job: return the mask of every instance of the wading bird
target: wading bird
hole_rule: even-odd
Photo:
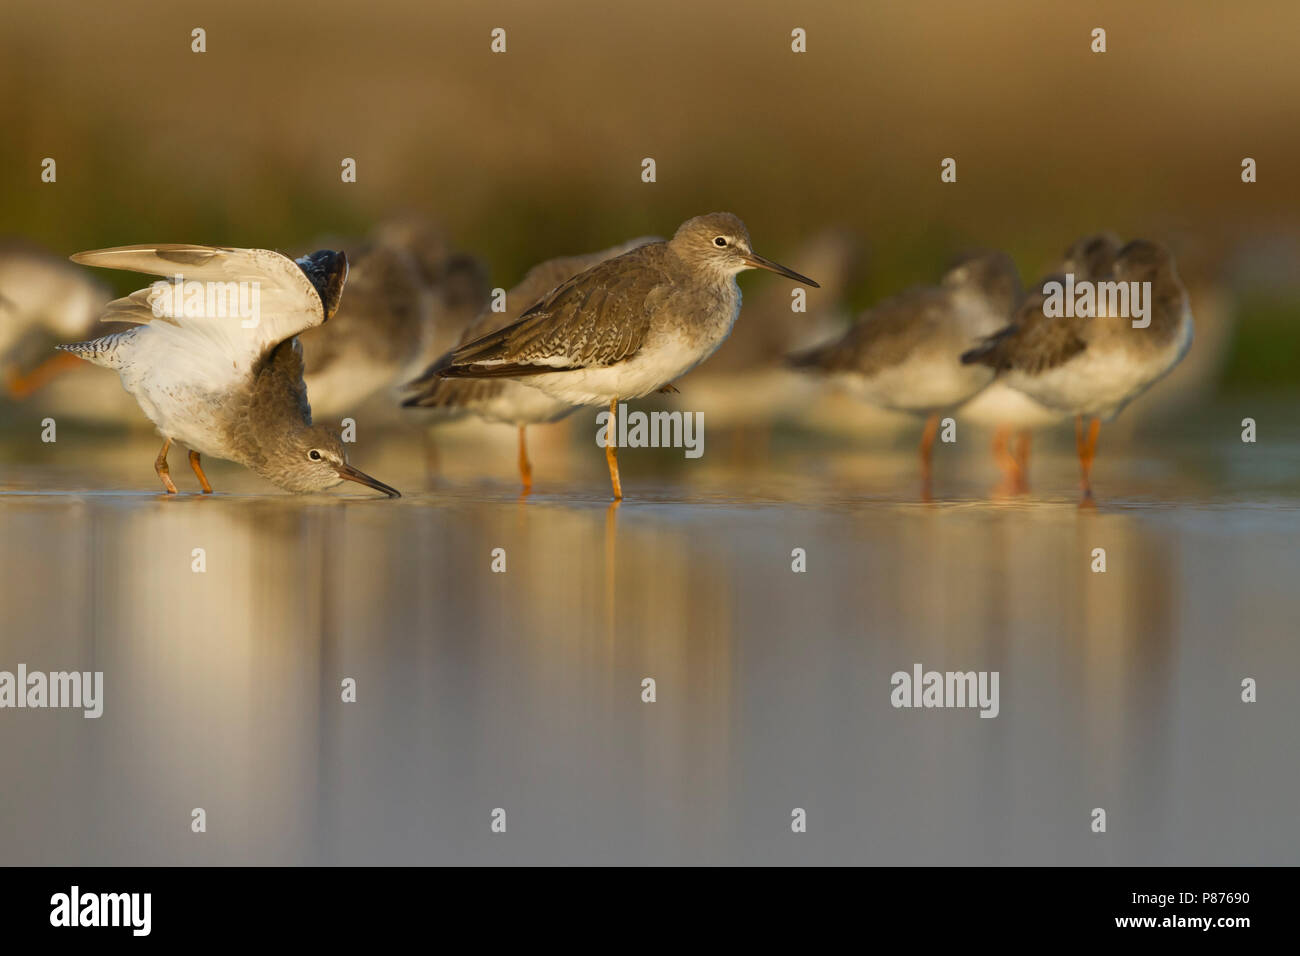
[[[312,422],[297,334],[326,321],[337,310],[347,274],[346,256],[326,249],[295,260],[269,250],[169,244],[118,247],[75,254],[73,262],[169,277],[108,305],[103,321],[138,323],[133,328],[61,348],[92,363],[116,370],[124,386],[165,439],[154,466],[168,494],[176,493],[166,459],[173,440],[189,448],[189,460],[205,494],[212,491],[199,461],[202,453],[238,462],[282,488],[295,492],[321,491],[349,479],[396,498],[399,492],[350,465],[339,434]]]
[[[1092,503],[1091,472],[1101,422],[1113,420],[1125,406],[1170,371],[1186,355],[1193,339],[1193,318],[1171,254],[1161,243],[1136,239],[1123,247],[1115,257],[1111,282],[1125,284],[1145,300],[1145,316],[1135,323],[1134,313],[1141,308],[1140,301],[1130,298],[1130,309],[1097,308],[1097,314],[1056,315],[1047,305],[1062,277],[1045,279],[1023,304],[1012,323],[963,355],[962,362],[993,369],[1004,382],[1044,406],[1076,417],[1076,438],[1084,503]]]
[[[609,405],[609,434],[616,434],[617,403],[670,387],[672,382],[710,356],[729,334],[741,308],[741,296],[735,275],[750,268],[766,269],[817,288],[816,282],[753,252],[745,224],[731,213],[712,213],[685,221],[669,241],[649,243],[573,276],[546,295],[513,324],[456,348],[432,372],[444,378],[514,378],[570,405]],[[615,444],[607,443],[605,450],[615,500],[623,498]]]

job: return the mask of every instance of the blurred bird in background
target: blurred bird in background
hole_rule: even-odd
[[[1025,494],[1028,490],[1028,469],[1033,430],[1058,424],[1068,417],[1065,413],[1047,407],[1001,380],[995,380],[960,409],[958,417],[973,424],[994,429],[992,444],[993,457],[1003,476],[997,492],[1007,495]],[[1077,279],[1095,280],[1111,274],[1121,241],[1114,233],[1104,232],[1077,239],[1063,254],[1053,274],[1073,273]]]
[[[111,296],[106,286],[62,258],[19,240],[0,241],[0,366],[8,396],[23,400],[60,373],[82,364],[73,355],[52,352],[53,345],[89,335]]]
[[[1090,478],[1101,421],[1112,421],[1130,402],[1179,364],[1192,344],[1193,320],[1188,300],[1170,251],[1160,243],[1135,239],[1113,254],[1113,240],[1103,236],[1090,239],[1081,257],[1066,255],[1070,268],[1083,268],[1105,281],[1136,284],[1151,291],[1145,325],[1134,321],[1135,302],[1126,310],[1102,309],[1098,295],[1098,315],[1047,314],[1048,284],[1062,281],[1064,277],[1050,277],[1038,285],[1017,313],[1014,321],[962,356],[962,363],[993,369],[1006,384],[1046,407],[1076,417],[1076,440],[1084,504],[1094,501]]]
[[[391,406],[398,387],[427,366],[438,344],[457,335],[473,313],[487,301],[486,268],[472,256],[452,252],[441,231],[427,221],[408,218],[380,225],[366,242],[334,243],[346,252],[349,264],[347,291],[331,321],[303,332],[301,338],[308,391],[316,417],[356,416],[369,400],[383,393]]]
[[[789,367],[819,375],[863,401],[880,407],[925,416],[920,451],[924,494],[929,495],[932,449],[942,414],[954,410],[985,388],[995,377],[990,370],[962,364],[961,356],[971,345],[1006,324],[1022,293],[1018,273],[1010,257],[998,251],[969,255],[946,272],[938,286],[912,289],[871,308],[840,338],[789,357]]]

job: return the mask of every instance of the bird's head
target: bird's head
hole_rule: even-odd
[[[786,267],[758,255],[752,251],[748,229],[739,218],[729,213],[712,213],[689,220],[681,225],[669,244],[678,255],[688,262],[722,275],[731,276],[748,269],[757,268],[774,272],[813,287],[820,287],[816,282]]]
[[[1165,276],[1175,274],[1173,258],[1168,249],[1163,245],[1154,241],[1138,239],[1130,242],[1121,249],[1115,261],[1115,276],[1125,281],[1150,281],[1155,282]]]
[[[1003,252],[994,251],[973,254],[962,259],[944,274],[941,284],[961,295],[968,295],[975,298],[992,311],[1002,315],[1009,315],[1019,303],[1022,295],[1022,289],[1018,271],[1010,256]]]
[[[1114,275],[1117,280],[1127,282],[1150,283],[1150,293],[1158,308],[1170,313],[1187,306],[1187,294],[1171,252],[1165,245],[1154,241],[1139,239],[1130,242],[1121,249],[1115,261]]]
[[[325,425],[315,425],[287,434],[285,440],[276,453],[278,460],[274,469],[277,482],[288,490],[299,492],[317,492],[336,486],[345,480],[354,481],[394,498],[400,497],[400,492],[357,469],[349,464],[343,442],[338,434]]]
[[[1066,250],[1060,272],[1073,274],[1077,280],[1084,279],[1095,281],[1109,277],[1112,273],[1121,244],[1119,237],[1109,231],[1079,238]]]

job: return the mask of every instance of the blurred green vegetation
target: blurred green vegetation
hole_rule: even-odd
[[[1272,292],[1248,293],[1238,297],[1236,334],[1228,351],[1222,381],[1225,386],[1265,390],[1295,387],[1300,376],[1300,301],[1294,296],[1285,296]]]

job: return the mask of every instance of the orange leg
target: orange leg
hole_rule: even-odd
[[[532,469],[527,455],[526,438],[526,426],[521,424],[518,428],[518,463],[522,485],[522,494],[527,495],[532,491]]]
[[[1100,422],[1096,417],[1091,419],[1086,438],[1084,433],[1083,416],[1076,416],[1076,444],[1081,466],[1081,484],[1084,502],[1092,502],[1093,496],[1090,480],[1091,469],[1094,459],[1099,434]]]
[[[931,500],[932,450],[937,433],[940,420],[938,414],[933,414],[927,418],[922,435],[920,446],[920,451],[922,471],[922,498],[926,501]]]
[[[168,437],[165,441],[155,461],[155,469],[159,477],[163,484],[167,494],[177,494],[177,489],[170,477],[167,459],[167,454],[172,440]]]
[[[617,459],[616,431],[617,411],[618,399],[612,399],[610,405],[610,415],[607,434],[609,438],[605,449],[615,501],[621,501],[623,497],[621,489],[621,484]]]
[[[1013,453],[1019,465],[1022,477],[1027,479],[1028,466],[1032,441],[1032,431],[1028,429],[1022,429],[1017,436],[1017,442]]]
[[[995,493],[1006,495],[1015,495],[1025,491],[1022,461],[1008,449],[1009,426],[1000,425],[995,432],[992,447],[993,455],[1003,477]]]
[[[27,373],[10,372],[5,383],[9,395],[16,400],[24,399],[64,372],[78,365],[82,364],[82,360],[72,353],[58,352],[43,361]]]
[[[939,420],[938,414],[933,414],[927,418],[922,435],[920,446],[920,451],[922,466],[923,476],[928,482],[931,472],[932,448],[938,432]]]
[[[212,494],[212,489],[202,469],[200,459],[200,453],[190,450],[189,453],[189,462],[192,469],[196,475],[199,481],[204,494]]]
[[[1016,493],[1021,494],[1027,493],[1029,489],[1028,482],[1028,472],[1030,453],[1032,441],[1032,430],[1023,428],[1019,433],[1012,454],[1017,466],[1017,482]]]

